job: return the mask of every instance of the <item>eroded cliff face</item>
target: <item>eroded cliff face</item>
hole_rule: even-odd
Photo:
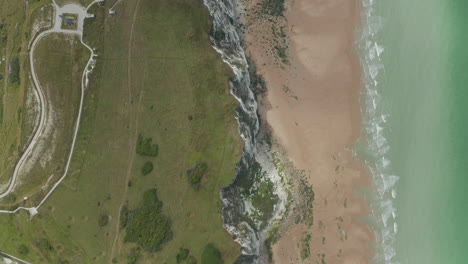
[[[276,219],[280,219],[286,210],[286,204],[288,199],[287,188],[278,169],[278,164],[275,160],[267,135],[260,129],[256,96],[254,90],[257,89],[258,81],[253,68],[249,64],[243,46],[242,25],[239,20],[241,7],[235,0],[203,0],[213,19],[213,26],[212,37],[213,47],[220,53],[222,58],[232,69],[235,74],[230,83],[231,94],[240,102],[236,114],[239,126],[239,132],[244,142],[244,151],[241,159],[238,164],[237,173],[232,183],[221,191],[220,195],[224,205],[222,212],[224,225],[227,230],[241,246],[241,255],[235,263],[263,263],[265,232],[271,228]]]

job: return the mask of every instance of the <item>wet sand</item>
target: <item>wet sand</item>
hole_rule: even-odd
[[[265,51],[265,36],[268,40],[269,31],[265,25],[252,21],[246,36],[248,52],[257,65],[259,74],[265,78],[268,92],[261,101],[260,111],[262,118],[272,130],[273,135],[285,149],[288,157],[297,169],[306,171],[307,180],[315,192],[314,211],[314,223],[310,229],[304,224],[292,225],[273,246],[273,263],[370,263],[373,256],[372,243],[374,239],[372,231],[361,219],[371,214],[366,201],[356,191],[362,187],[371,187],[370,175],[363,164],[355,160],[351,151],[353,145],[361,134],[361,122],[359,101],[361,85],[361,69],[355,47],[355,30],[360,24],[360,0],[295,0],[290,2],[286,14],[285,26],[288,30],[289,48],[288,64],[275,63],[274,55]],[[305,232],[311,233],[310,250],[310,257],[303,259],[301,255]]]

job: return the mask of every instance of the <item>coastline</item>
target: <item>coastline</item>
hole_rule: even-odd
[[[257,66],[257,71],[266,80],[267,92],[259,101],[259,111],[261,118],[271,130],[273,136],[285,150],[287,157],[297,170],[304,171],[307,183],[312,187],[315,194],[313,224],[309,226],[303,223],[291,225],[272,246],[273,263],[289,263],[293,262],[312,263],[323,260],[327,263],[371,263],[374,253],[371,244],[375,242],[373,231],[362,219],[372,215],[368,204],[364,197],[357,194],[358,188],[371,188],[372,184],[369,170],[363,162],[356,161],[352,152],[353,146],[361,135],[362,127],[360,97],[362,82],[361,67],[355,44],[355,32],[361,21],[361,1],[329,1],[325,4],[318,1],[294,0],[287,9],[284,20],[280,18],[278,24],[287,30],[287,39],[284,43],[288,48],[288,56],[286,61],[280,54],[280,58],[268,49],[271,36],[270,25],[247,16],[248,25],[246,34],[247,52]],[[251,1],[246,7],[256,7],[259,1]],[[303,243],[307,233],[312,236]]]

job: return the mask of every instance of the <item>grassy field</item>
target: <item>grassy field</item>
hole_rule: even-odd
[[[56,3],[60,6],[62,6],[66,4],[73,3],[79,4],[83,6],[83,7],[87,7],[93,0],[55,0]]]
[[[231,72],[212,48],[209,40],[210,22],[208,14],[201,1],[187,0],[128,0],[116,6],[117,16],[108,17],[107,10],[115,1],[107,1],[104,7],[95,6],[92,11],[97,14],[96,19],[86,20],[85,41],[95,47],[99,56],[85,95],[84,111],[75,152],[69,176],[44,205],[40,213],[31,220],[23,213],[16,215],[0,215],[0,249],[36,263],[58,263],[66,260],[70,263],[128,263],[134,258],[140,263],[175,263],[181,248],[188,248],[190,257],[201,263],[202,255],[208,244],[218,249],[225,263],[232,263],[239,254],[239,247],[223,228],[220,211],[222,205],[219,196],[220,189],[229,184],[235,174],[235,165],[240,157],[242,146],[234,116],[236,104],[228,89],[228,82]],[[170,220],[172,238],[162,244],[156,252],[147,252],[131,242],[125,242],[126,230],[120,227],[120,210],[125,205],[130,211],[137,209],[142,202],[144,192],[153,188],[157,190],[158,199],[162,204],[161,213]],[[152,144],[158,144],[158,156],[139,155],[136,151],[139,135],[152,139]],[[197,189],[190,184],[187,171],[204,162],[207,166]],[[142,168],[150,160],[155,168],[146,175],[142,175]],[[28,247],[29,252],[25,255],[21,245]]]

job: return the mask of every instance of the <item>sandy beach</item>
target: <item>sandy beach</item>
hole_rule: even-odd
[[[288,48],[288,63],[281,63],[266,47],[271,34],[268,26],[251,18],[246,37],[249,56],[256,62],[258,73],[264,77],[267,85],[267,93],[261,100],[260,113],[267,126],[271,128],[273,135],[284,148],[289,159],[297,169],[305,171],[308,183],[312,186],[315,193],[314,210],[314,223],[310,229],[304,224],[292,225],[273,246],[273,263],[370,263],[373,256],[372,243],[374,239],[372,230],[361,221],[371,213],[366,201],[356,191],[362,187],[371,187],[371,178],[364,164],[355,160],[352,153],[352,147],[361,134],[361,123],[359,97],[361,86],[361,68],[355,48],[355,31],[360,22],[360,0],[295,0],[288,3],[285,15],[284,25],[287,30]],[[305,258],[301,257],[301,246],[305,232],[310,232],[312,236],[310,243],[310,257]]]

